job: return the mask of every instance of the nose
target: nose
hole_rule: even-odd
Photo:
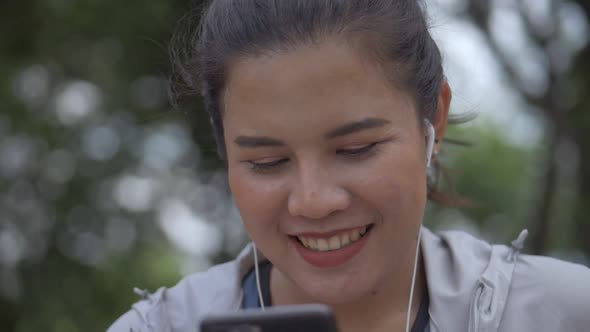
[[[327,171],[323,171],[318,168],[307,167],[306,169],[300,168],[288,198],[288,210],[291,215],[303,217],[311,219],[321,219],[337,211],[345,210],[349,207],[351,198],[349,192],[339,185],[334,176]]]

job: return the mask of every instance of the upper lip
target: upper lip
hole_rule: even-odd
[[[345,232],[370,226],[372,224],[366,224],[366,225],[350,227],[351,228],[343,228],[331,231],[325,232],[308,232],[289,234],[291,236],[295,236],[316,237],[329,237]]]

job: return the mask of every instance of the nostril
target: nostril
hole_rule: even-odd
[[[291,215],[315,219],[325,218],[335,212],[347,209],[350,204],[350,194],[338,184],[331,181],[325,176],[314,174],[314,176],[301,177],[294,185],[288,197],[288,210]]]

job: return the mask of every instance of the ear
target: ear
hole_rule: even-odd
[[[437,110],[435,114],[434,121],[433,125],[436,133],[436,141],[434,150],[439,151],[441,143],[445,135],[448,124],[448,117],[452,95],[451,89],[449,85],[447,80],[444,80],[441,86],[439,93],[437,104]]]

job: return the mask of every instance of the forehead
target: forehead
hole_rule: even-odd
[[[342,122],[375,116],[386,117],[391,120],[399,120],[411,113],[413,108],[411,98],[405,93],[395,88],[387,79],[381,66],[370,60],[344,42],[330,40],[316,44],[297,47],[292,50],[242,59],[229,67],[227,84],[223,100],[224,120],[237,121],[243,129],[251,123],[269,124],[283,120],[292,123],[297,120],[313,118],[315,122],[325,123]],[[231,127],[232,123],[226,123]]]

